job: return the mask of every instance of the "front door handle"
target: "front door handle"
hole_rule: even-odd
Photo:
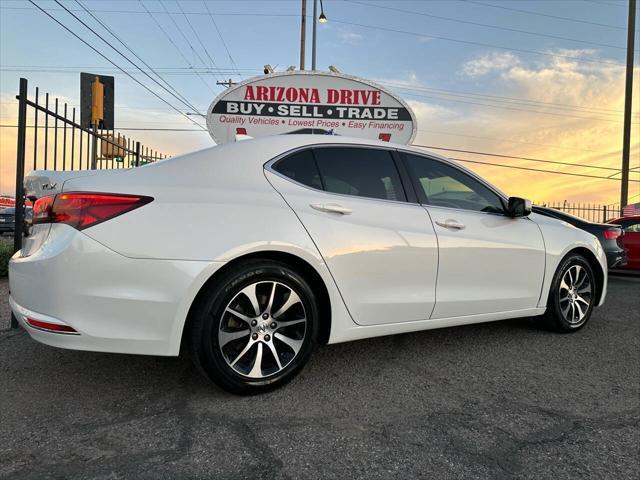
[[[343,215],[348,215],[352,213],[352,210],[346,207],[344,207],[338,204],[332,203],[326,204],[312,204],[310,205],[313,209],[324,212],[333,213],[337,213]]]
[[[460,223],[455,220],[451,219],[448,219],[444,221],[436,221],[435,223],[440,226],[448,229],[455,230],[461,230],[465,228],[466,227],[464,224]]]

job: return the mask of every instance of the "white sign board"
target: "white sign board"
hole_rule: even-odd
[[[327,133],[387,141],[402,144],[410,144],[416,133],[416,120],[413,111],[403,100],[381,87],[371,82],[346,75],[323,72],[310,72],[303,71],[277,73],[253,78],[233,86],[222,93],[213,101],[207,113],[208,130],[217,144],[234,141],[236,135],[247,135],[253,137],[290,133],[296,131],[303,133]]]

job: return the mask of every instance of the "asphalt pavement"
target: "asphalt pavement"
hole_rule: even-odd
[[[386,337],[319,348],[302,374],[284,388],[265,395],[245,398],[230,395],[203,379],[186,359],[104,354],[60,350],[35,343],[23,330],[0,331],[0,478],[21,479],[73,478],[108,479],[312,479],[513,478],[640,479],[640,278],[611,277],[607,306],[596,310],[587,327],[574,335],[560,335],[540,329],[534,319],[514,320]]]

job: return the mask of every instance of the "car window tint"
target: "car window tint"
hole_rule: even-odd
[[[417,184],[422,190],[429,205],[493,213],[504,213],[504,208],[500,197],[474,178],[455,168],[439,161],[415,155],[405,154],[410,169],[417,180]]]
[[[316,166],[312,151],[310,149],[301,151],[295,153],[278,161],[273,168],[278,172],[302,184],[318,189],[322,189],[322,185],[319,173]]]
[[[406,201],[406,197],[391,152],[379,149],[332,147],[315,149],[316,161],[324,184],[324,188],[327,192],[381,199],[389,200]]]

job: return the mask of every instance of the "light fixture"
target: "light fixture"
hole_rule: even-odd
[[[267,65],[264,65],[264,69],[263,71],[265,75],[273,73],[274,71],[273,67],[269,64],[265,64]]]
[[[295,71],[296,65],[290,65],[287,69],[286,71],[288,72],[292,72]]]
[[[333,65],[331,65],[327,68],[332,72],[338,74],[341,72]]]
[[[321,23],[326,23],[328,20],[324,13],[323,9],[323,5],[322,0],[320,0],[321,13],[320,14],[318,18],[318,22]]]

